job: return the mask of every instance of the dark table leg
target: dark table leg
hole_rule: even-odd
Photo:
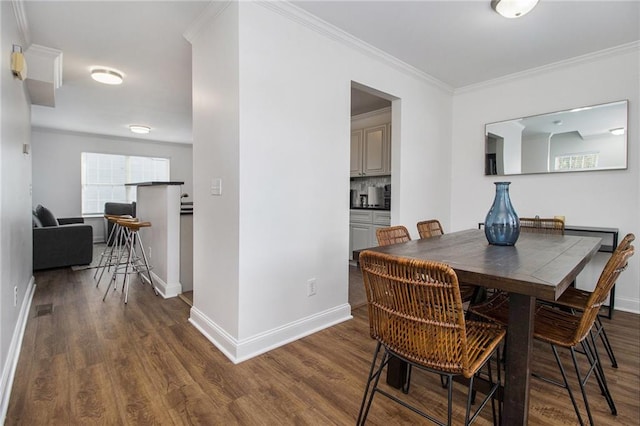
[[[517,425],[527,425],[529,406],[529,385],[531,369],[531,358],[533,339],[533,327],[535,307],[535,297],[511,293],[510,297],[506,355],[506,379],[504,397],[504,407],[502,421],[502,425],[512,426]]]
[[[387,379],[386,377],[387,384],[395,388],[400,389],[403,387],[408,367],[407,363],[398,358],[392,355],[387,366]]]

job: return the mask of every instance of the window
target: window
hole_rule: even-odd
[[[596,168],[598,164],[598,153],[583,153],[579,154],[571,154],[555,157],[555,171],[570,171],[587,169]]]
[[[136,200],[136,194],[135,187],[126,187],[125,183],[132,183],[150,181],[170,181],[170,160],[166,158],[138,157],[134,156],[117,155],[83,152],[81,158],[82,211],[82,215],[103,214],[105,202],[131,202]]]

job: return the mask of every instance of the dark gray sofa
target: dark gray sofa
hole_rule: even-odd
[[[51,220],[51,212],[39,205],[33,213],[33,269],[38,270],[79,265],[87,265],[91,263],[93,256],[93,230],[91,226],[84,223],[84,218],[60,218]]]

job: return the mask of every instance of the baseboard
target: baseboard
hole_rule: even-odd
[[[158,276],[151,270],[151,275],[156,289],[161,296],[165,299],[175,297],[182,293],[182,287],[181,283],[174,283],[168,284]]]
[[[342,322],[352,319],[350,304],[344,304],[333,308],[329,309],[282,326],[248,338],[239,340],[230,335],[202,312],[195,307],[191,307],[189,322],[196,328],[235,364],[242,362],[281,346]]]
[[[640,313],[640,300],[634,299],[622,298],[616,295],[615,302],[614,316],[616,310],[628,312],[638,314]]]
[[[2,397],[0,409],[0,424],[4,424],[7,412],[11,392],[24,335],[25,330],[35,289],[34,277],[32,275],[27,286],[27,290],[23,299],[18,318],[13,334],[5,363],[3,367],[0,383],[0,393]]]

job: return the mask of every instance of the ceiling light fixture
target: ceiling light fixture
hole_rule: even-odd
[[[491,0],[491,7],[498,13],[504,17],[509,18],[518,18],[523,16],[531,11],[535,7],[539,0]]]
[[[91,69],[91,76],[94,80],[104,84],[115,85],[120,85],[123,81],[123,73],[117,70],[108,68],[100,67],[96,67]]]
[[[610,130],[610,133],[614,135],[624,135],[625,132],[625,128],[615,128]]]
[[[148,134],[150,131],[150,127],[142,125],[130,125],[129,128],[131,132],[139,134]]]

